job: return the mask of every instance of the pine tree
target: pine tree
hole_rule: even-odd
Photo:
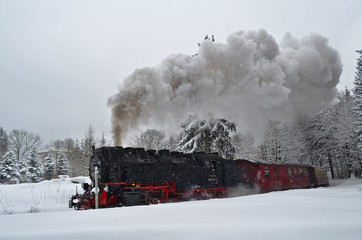
[[[14,154],[12,152],[8,152],[3,156],[0,170],[0,178],[2,183],[11,184],[16,184],[20,182],[20,174],[18,170],[17,162],[16,162]]]
[[[230,133],[232,132],[236,133],[236,124],[227,120],[223,119],[214,119],[213,123],[213,127],[211,131],[212,137],[214,140],[215,148],[220,155],[224,157],[232,159],[236,151],[231,141],[231,138]]]
[[[58,158],[58,162],[57,169],[58,167],[57,171],[58,175],[68,175],[69,168],[69,164],[67,159],[65,155],[62,153],[61,152]]]
[[[189,118],[184,122],[180,124],[183,129],[183,137],[179,144],[178,149],[182,151],[188,152],[203,151],[210,153],[212,151],[211,144],[212,141],[211,136],[211,127],[206,120],[201,120],[196,116],[189,116]]]
[[[200,119],[195,116],[191,116],[184,122],[180,125],[183,129],[183,135],[181,140],[177,149],[185,152],[189,152],[202,151],[209,153],[214,152],[218,152],[222,157],[232,158],[235,152],[235,148],[232,143],[230,133],[236,131],[236,124],[227,120],[219,118],[217,119],[211,116],[208,120]]]
[[[24,159],[20,159],[18,163],[18,167],[20,175],[21,175],[20,180],[21,184],[22,183],[30,182],[31,180],[31,175],[28,169],[29,169],[29,167],[28,162]]]
[[[362,50],[357,50],[356,52],[360,54],[360,55],[357,61],[357,70],[354,83],[354,92],[355,98],[353,104],[353,111],[355,112],[356,116],[356,120],[354,123],[355,132],[357,140],[357,146],[361,151],[362,149]]]
[[[54,177],[55,171],[55,162],[51,155],[49,155],[45,158],[44,171],[44,178],[48,180],[52,179]]]
[[[107,141],[105,137],[103,132],[102,131],[102,136],[100,142],[100,147],[105,147],[107,143]]]
[[[28,158],[28,163],[29,167],[28,170],[30,174],[30,178],[33,182],[37,182],[42,180],[42,174],[43,166],[39,158],[38,154],[34,151],[33,150],[30,154],[30,155]]]
[[[5,131],[1,126],[0,129],[0,160],[4,154],[8,151],[8,143],[9,145],[8,137]]]

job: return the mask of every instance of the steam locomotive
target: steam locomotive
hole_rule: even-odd
[[[147,150],[140,148],[104,147],[93,150],[90,162],[89,172],[92,183],[82,185],[84,193],[74,195],[70,200],[68,207],[78,209],[90,209],[98,207],[102,208],[124,206],[144,205],[168,202],[185,201],[193,199],[203,199],[227,197],[233,189],[237,189],[241,187],[256,188],[262,191],[270,191],[287,189],[315,187],[328,185],[328,179],[326,170],[308,165],[296,164],[272,164],[247,160],[234,160],[224,159],[216,153],[195,152],[187,154],[179,152],[171,152],[167,150]]]

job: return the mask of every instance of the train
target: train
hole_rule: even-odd
[[[85,193],[73,195],[69,202],[69,207],[78,210],[127,206],[144,205],[171,202],[229,197],[234,190],[242,188],[256,189],[260,192],[264,192],[300,188],[309,188],[329,185],[327,173],[325,169],[303,164],[273,164],[264,162],[241,159],[232,160],[223,158],[216,153],[195,152],[191,153],[185,153],[166,150],[146,150],[142,148],[109,147],[93,148],[89,166],[90,184],[86,183],[81,185]]]

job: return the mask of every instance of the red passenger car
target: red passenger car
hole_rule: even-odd
[[[240,169],[241,173],[242,182],[255,186],[259,187],[261,191],[270,191],[290,189],[299,188],[306,188],[311,187],[311,171],[309,168],[315,169],[308,165],[296,164],[272,164],[266,163],[247,160],[236,160],[237,167]],[[322,181],[322,178],[316,178],[315,182]]]

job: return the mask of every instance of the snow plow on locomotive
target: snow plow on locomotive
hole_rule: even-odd
[[[264,191],[269,191],[294,188],[302,187],[296,183],[296,178],[285,182],[282,188],[270,187],[265,189],[265,186],[278,186],[278,176],[274,169],[279,169],[281,177],[283,165],[276,165],[267,173],[265,163],[255,162],[244,160],[231,160],[225,159],[216,154],[211,154],[196,152],[188,154],[166,150],[145,150],[141,148],[104,147],[93,150],[89,170],[92,184],[83,184],[84,193],[75,195],[70,199],[69,206],[78,209],[104,208],[109,207],[143,205],[170,202],[185,201],[193,199],[203,199],[227,197],[230,190],[241,186],[256,187]],[[325,182],[324,177],[322,180],[315,175],[309,174],[309,178],[298,180],[303,182],[303,187],[310,187]],[[308,168],[315,169],[308,165],[298,165],[300,170],[295,170],[298,174]],[[318,176],[322,176],[324,169],[318,169]]]

